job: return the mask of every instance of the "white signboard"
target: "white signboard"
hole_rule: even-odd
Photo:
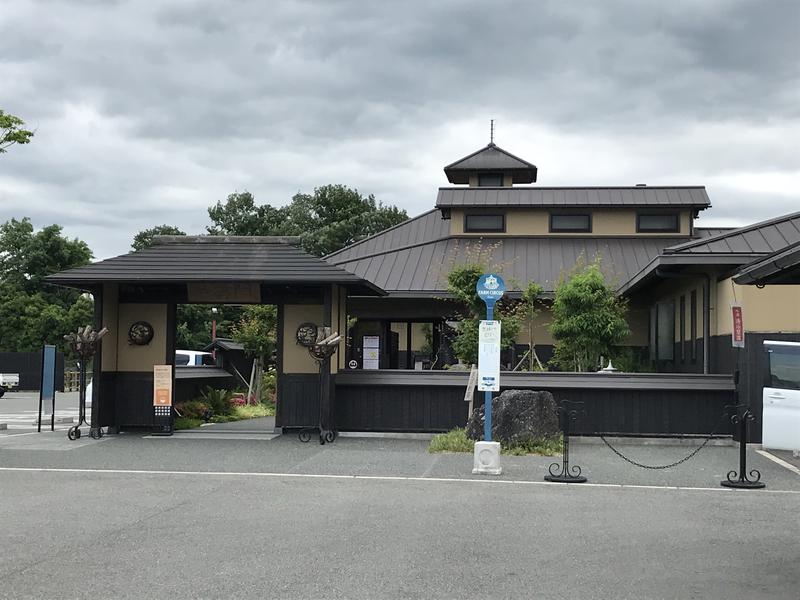
[[[362,368],[375,370],[379,369],[380,351],[380,336],[363,336],[362,347]]]
[[[478,376],[478,391],[500,391],[500,359],[501,337],[501,323],[497,321],[491,321],[481,320],[479,326]]]

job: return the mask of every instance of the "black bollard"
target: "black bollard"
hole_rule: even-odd
[[[721,481],[721,486],[732,488],[747,489],[760,489],[765,487],[765,483],[760,481],[761,473],[755,469],[747,471],[746,458],[746,447],[749,436],[749,423],[755,420],[755,416],[752,413],[749,408],[745,408],[740,416],[738,410],[731,418],[732,423],[739,426],[739,469],[738,473],[734,470],[728,472],[726,480]]]
[[[563,400],[558,408],[559,414],[562,422],[563,444],[562,464],[552,463],[549,468],[549,474],[543,478],[549,482],[574,483],[582,483],[587,481],[586,477],[581,475],[581,468],[576,465],[570,466],[569,454],[570,442],[570,423],[577,420],[578,412],[577,407],[582,406],[583,402],[569,401]],[[572,408],[566,406],[571,404]]]

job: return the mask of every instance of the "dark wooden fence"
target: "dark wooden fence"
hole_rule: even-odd
[[[0,352],[0,373],[19,373],[19,390],[38,391],[41,383],[42,357],[42,351],[34,352]],[[56,369],[55,382],[57,391],[64,391],[64,354],[57,351],[56,360]]]
[[[500,376],[502,389],[530,389],[551,391],[557,399],[584,401],[586,413],[576,424],[575,433],[587,435],[606,433],[628,435],[669,436],[707,434],[715,430],[722,435],[731,435],[730,421],[722,420],[724,406],[734,402],[734,385],[730,375],[659,374],[504,373]],[[465,425],[469,404],[463,400],[469,374],[463,372],[386,370],[382,371],[350,371],[339,373],[336,380],[336,421],[339,430],[374,431],[438,432]],[[475,407],[482,403],[483,393],[475,393]]]

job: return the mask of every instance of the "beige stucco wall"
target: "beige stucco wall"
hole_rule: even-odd
[[[166,364],[167,348],[167,304],[145,304],[119,303],[118,308],[117,363],[117,371],[126,372],[152,372],[153,365]],[[153,340],[147,345],[140,346],[128,343],[128,333],[130,326],[137,321],[146,321],[152,325],[154,332]]]
[[[119,335],[118,312],[118,286],[115,284],[106,284],[103,286],[102,299],[102,327],[106,327],[109,331],[101,341],[101,370],[107,372],[112,372],[117,370],[117,348]]]
[[[615,209],[587,209],[592,215],[592,233],[567,233],[549,234],[549,216],[551,212],[560,212],[554,209],[516,209],[500,208],[496,210],[488,210],[474,211],[489,214],[497,214],[498,210],[506,214],[506,235],[512,236],[533,235],[566,235],[573,236],[626,235],[672,237],[683,235],[689,235],[691,216],[690,211],[680,211],[680,219],[681,229],[679,233],[636,233],[636,210]],[[479,237],[487,234],[477,233],[465,233],[464,228],[465,209],[451,209],[451,235],[470,235]]]
[[[728,278],[717,283],[716,292],[719,309],[716,313],[716,330],[718,335],[730,335],[732,330],[732,320],[729,306],[736,300],[743,306],[744,331],[763,332],[800,332],[800,285],[768,285],[761,289],[753,285],[741,286],[735,284]]]
[[[311,322],[317,325],[323,324],[324,305],[284,305],[283,312],[284,329],[283,334],[283,373],[318,373],[318,365],[310,356],[307,349],[296,342],[296,332],[299,325],[304,322]]]

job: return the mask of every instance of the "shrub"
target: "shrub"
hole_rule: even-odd
[[[523,442],[512,444],[501,443],[501,453],[507,455],[514,455],[518,456],[531,454],[551,456],[562,452],[563,442],[561,434],[553,438],[530,439]],[[428,449],[428,453],[449,452],[469,453],[473,452],[475,442],[467,437],[465,428],[457,428],[447,432],[436,435],[431,441]]]
[[[178,430],[189,429],[199,427],[203,423],[202,419],[189,418],[183,417],[178,417],[174,420],[173,427],[174,430]]]
[[[201,393],[200,400],[211,407],[215,415],[229,415],[233,407],[231,401],[233,397],[233,392],[229,390],[217,389],[207,386]]]
[[[434,436],[430,443],[428,450],[430,453],[441,452],[472,452],[474,447],[474,441],[469,439],[464,428],[457,428],[450,431]]]
[[[178,418],[206,420],[209,420],[213,412],[212,408],[207,403],[197,400],[193,400],[177,404],[176,403],[175,410],[181,416]]]

